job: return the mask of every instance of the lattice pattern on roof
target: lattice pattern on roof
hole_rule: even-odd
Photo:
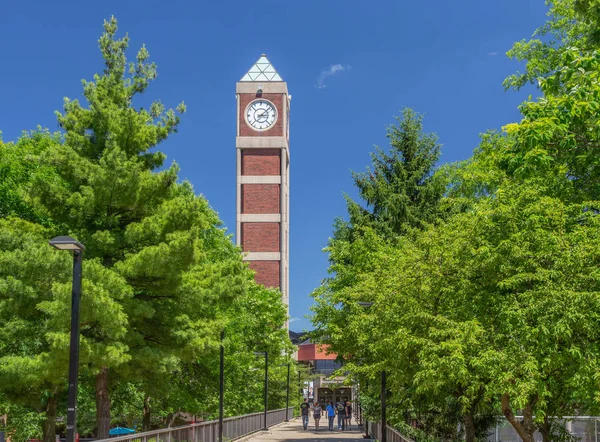
[[[258,60],[242,78],[240,81],[243,82],[279,82],[283,80],[277,72],[271,63],[267,58],[265,54],[262,54]]]

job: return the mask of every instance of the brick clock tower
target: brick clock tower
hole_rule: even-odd
[[[250,267],[256,271],[255,280],[264,286],[280,288],[284,304],[289,307],[289,118],[291,97],[288,93],[287,85],[263,53],[258,60],[236,85],[237,107],[237,134],[236,139],[237,161],[237,180],[236,241],[243,251]]]

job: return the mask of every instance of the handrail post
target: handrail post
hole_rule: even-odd
[[[224,346],[225,330],[222,330],[220,340],[220,370],[219,393],[220,393],[219,400],[219,442],[223,442],[223,429],[224,407]]]
[[[286,399],[286,407],[285,418],[285,422],[289,422],[289,414],[288,416],[289,410],[289,403],[290,383],[290,364],[288,361],[287,368],[287,378]]]
[[[265,359],[265,364],[264,397],[264,431],[268,430],[267,421],[268,398],[268,351],[264,351]]]
[[[368,427],[368,420],[365,414],[365,419],[364,423],[365,429],[365,436],[363,436],[367,439],[370,438]],[[368,389],[368,379],[366,379],[365,382],[365,389]]]
[[[382,369],[381,376],[381,431],[380,442],[387,442],[387,429],[386,408],[386,397],[387,393],[386,380],[386,371]]]

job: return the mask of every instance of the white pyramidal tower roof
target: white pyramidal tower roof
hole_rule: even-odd
[[[257,61],[250,69],[241,79],[240,82],[282,82],[283,80],[277,72],[274,67],[271,63],[267,58],[264,52]]]

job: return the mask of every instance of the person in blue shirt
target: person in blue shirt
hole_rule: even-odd
[[[328,406],[326,408],[327,415],[328,417],[329,427],[329,431],[334,431],[335,409],[333,404],[334,403],[330,401]]]

